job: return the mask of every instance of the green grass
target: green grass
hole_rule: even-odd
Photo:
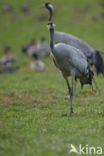
[[[78,96],[75,97],[74,102],[74,113],[72,117],[68,117],[69,109],[69,100],[67,91],[67,87],[60,73],[55,69],[51,59],[47,58],[43,59],[47,66],[46,72],[40,73],[36,73],[31,71],[29,67],[27,58],[22,55],[19,48],[33,38],[39,39],[44,34],[49,42],[49,34],[46,27],[47,21],[41,22],[37,22],[36,17],[48,13],[44,10],[39,9],[39,5],[44,2],[43,0],[35,1],[31,0],[27,1],[31,8],[31,13],[28,17],[19,12],[21,5],[25,3],[25,0],[17,1],[5,0],[0,2],[0,8],[2,9],[3,5],[7,3],[7,2],[13,5],[16,15],[15,20],[13,15],[7,15],[0,12],[0,51],[2,56],[2,50],[4,45],[11,45],[19,60],[20,68],[16,73],[9,74],[1,74],[0,77],[0,156],[69,156],[70,143],[77,147],[81,143],[84,147],[87,143],[90,146],[99,146],[103,147],[103,156],[104,154],[104,83],[104,78],[101,76],[95,78],[99,87],[99,93],[92,91],[89,86],[85,86],[83,90],[80,89],[79,83],[77,87]],[[55,5],[55,19],[56,28],[61,31],[65,31],[76,35],[85,40],[94,47],[104,52],[104,31],[103,27],[104,23],[104,19],[100,19],[99,15],[102,10],[99,4],[99,0],[92,1],[90,0],[78,0],[80,1],[72,0],[63,2],[52,0]],[[90,11],[85,14],[80,14],[85,6],[90,6]],[[97,16],[98,18],[97,22],[92,21],[92,16]],[[60,11],[58,8],[60,5]]]

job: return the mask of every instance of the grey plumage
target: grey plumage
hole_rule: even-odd
[[[96,70],[97,75],[98,74],[103,74],[104,76],[104,61],[102,56],[100,52],[97,50],[93,48],[86,42],[80,39],[79,38],[67,33],[56,31],[54,33],[54,42],[57,43],[65,43],[70,45],[82,51],[86,57],[90,65],[94,65]],[[48,5],[52,7],[45,7],[48,9],[49,13],[49,21],[53,20],[52,19],[53,9],[52,4],[50,4]]]
[[[70,45],[76,48],[81,50],[88,59],[89,63],[92,64],[96,61],[95,60],[94,56],[95,50],[88,45],[88,44],[74,36],[73,35],[61,32],[55,31],[54,39],[55,43],[65,43]]]
[[[104,61],[102,56],[100,52],[97,50],[91,47],[89,44],[82,40],[70,34],[69,34],[62,32],[55,31],[54,38],[54,42],[57,43],[62,43],[60,42],[65,43],[71,45],[82,51],[86,57],[90,65],[94,65],[96,70],[96,73],[99,75],[100,74],[104,75]]]
[[[48,23],[48,27],[50,34],[50,45],[53,58],[54,61],[57,67],[62,73],[63,76],[66,81],[68,87],[70,98],[70,113],[73,113],[72,101],[73,99],[73,81],[77,78],[84,78],[88,83],[92,83],[92,80],[91,71],[88,64],[87,59],[83,53],[78,49],[70,45],[63,43],[58,43],[54,44],[54,25],[52,21],[49,21]],[[72,86],[70,87],[68,80],[68,76],[71,76],[72,78]],[[48,3],[45,3],[44,6],[46,9],[47,5],[52,5]]]

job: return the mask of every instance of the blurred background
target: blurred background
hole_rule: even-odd
[[[41,9],[40,5],[47,1],[43,0],[0,0],[0,155],[8,156],[21,155],[34,155],[34,153],[41,156],[56,155],[68,155],[67,148],[69,143],[78,144],[89,144],[97,146],[103,145],[104,141],[103,137],[104,131],[104,111],[104,105],[99,105],[104,103],[104,80],[101,76],[96,78],[99,87],[101,91],[98,97],[97,92],[92,92],[89,86],[86,86],[81,92],[80,85],[77,86],[80,93],[79,97],[76,97],[74,106],[76,114],[71,118],[67,118],[65,113],[69,112],[69,106],[66,85],[64,82],[62,77],[54,66],[52,61],[49,56],[49,33],[46,26],[47,26],[48,13],[46,9]],[[58,0],[51,0],[51,3],[55,6],[54,17],[54,21],[56,30],[66,32],[74,35],[88,42],[92,47],[104,52],[104,0],[66,0],[62,1]],[[35,50],[37,50],[39,55],[31,53]],[[83,117],[84,122],[81,121]]]
[[[19,1],[13,0],[15,1],[9,0],[1,0],[0,3],[0,52],[1,50],[0,56],[2,53],[2,49],[7,45],[11,46],[14,52],[20,59],[21,60],[22,55],[20,49],[21,51],[21,46],[25,45],[25,44],[30,42],[33,39],[40,40],[42,36],[45,36],[48,42],[49,42],[49,34],[46,27],[47,23],[47,12],[45,9],[41,9],[40,10],[39,5],[47,1],[41,0],[23,0]],[[55,0],[50,1],[55,5],[55,8],[54,21],[56,25],[56,29],[60,31],[68,32],[79,37],[80,38],[86,41],[92,46],[102,51],[104,51],[104,43],[103,45],[104,39],[104,4],[103,0],[96,0],[92,1],[88,0],[78,0],[80,1],[73,0],[67,1],[69,0],[65,0],[64,3],[59,0],[55,1]]]

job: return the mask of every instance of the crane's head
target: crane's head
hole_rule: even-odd
[[[40,7],[45,8],[49,11],[49,16],[48,21],[52,21],[53,13],[54,8],[52,4],[48,2],[45,3]]]
[[[47,2],[43,4],[42,7],[48,9],[49,11],[53,11],[54,9],[53,5],[49,2]]]

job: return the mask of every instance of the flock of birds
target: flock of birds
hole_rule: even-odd
[[[53,14],[54,8],[52,4],[50,3],[44,3],[42,6],[42,7],[47,9],[49,14],[48,23],[48,29],[50,33],[50,42],[51,54],[55,65],[61,72],[66,82],[68,88],[70,99],[70,116],[73,112],[73,102],[74,88],[77,80],[78,78],[81,84],[81,87],[83,87],[83,85],[88,84],[92,86],[92,82],[94,82],[95,84],[94,77],[94,72],[91,68],[91,66],[94,66],[98,75],[101,74],[104,76],[104,61],[102,57],[100,52],[92,47],[82,40],[70,34],[65,33],[54,30],[55,25],[53,22]],[[69,84],[68,77],[71,76],[72,81],[71,85]]]

